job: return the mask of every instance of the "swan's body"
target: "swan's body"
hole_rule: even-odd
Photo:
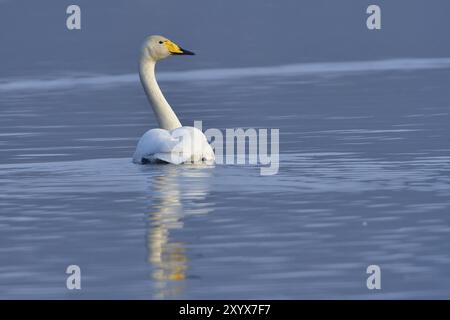
[[[144,134],[139,141],[133,157],[134,162],[143,164],[148,162],[152,163],[161,161],[174,164],[208,162],[213,162],[215,158],[214,153],[205,136],[200,130],[194,127],[183,126],[173,130],[157,129],[151,129]]]
[[[142,85],[151,104],[160,128],[147,131],[140,139],[133,157],[133,161],[140,164],[161,161],[174,164],[206,162],[212,162],[215,160],[214,153],[205,136],[199,129],[187,126],[182,126],[179,120],[162,93],[157,83],[155,75],[155,66],[157,61],[174,54],[181,55],[185,54],[192,55],[193,53],[183,49],[164,37],[158,36],[151,36],[147,40],[143,48],[141,56],[139,73]]]

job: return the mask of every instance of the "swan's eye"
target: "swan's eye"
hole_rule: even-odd
[[[163,41],[159,41],[159,44],[163,44]]]

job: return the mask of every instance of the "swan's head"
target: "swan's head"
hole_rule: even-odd
[[[156,61],[166,58],[172,55],[194,55],[194,53],[190,51],[186,50],[182,48],[178,45],[166,38],[162,36],[157,35],[153,35],[148,37],[145,42],[142,51],[142,58],[152,59]]]

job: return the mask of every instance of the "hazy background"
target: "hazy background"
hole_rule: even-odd
[[[79,0],[75,1],[55,0],[26,1],[22,0],[1,0],[0,5],[0,78],[9,75],[25,76],[37,73],[56,73],[69,71],[112,73],[127,73],[136,71],[140,46],[145,36],[153,34],[161,34],[196,52],[199,56],[189,61],[173,61],[162,68],[169,69],[181,69],[286,64],[295,62],[365,60],[399,57],[431,57],[448,56],[450,49],[448,33],[450,26],[450,2],[446,0],[398,0],[394,1],[338,0],[334,1],[314,0],[225,0],[206,1],[140,0],[125,1],[113,0]],[[80,5],[82,12],[82,31],[68,31],[65,26],[67,6],[74,3]],[[379,4],[382,11],[382,31],[369,31],[366,27],[366,9],[369,4]]]

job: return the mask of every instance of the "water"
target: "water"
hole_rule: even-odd
[[[185,124],[201,118],[205,127],[263,127],[280,129],[281,160],[279,174],[261,177],[258,166],[217,165],[211,166],[134,165],[130,160],[137,140],[144,131],[156,124],[137,81],[107,82],[99,89],[83,85],[84,78],[64,87],[51,87],[43,80],[27,89],[14,79],[1,87],[0,166],[0,290],[2,298],[141,298],[145,299],[200,298],[449,298],[450,230],[450,150],[448,143],[450,64],[431,60],[412,62],[425,68],[352,71],[352,64],[340,64],[341,68],[311,72],[284,73],[259,75],[233,76],[217,71],[213,80],[192,77],[190,81],[171,82],[170,73],[161,73],[162,85]],[[72,292],[65,288],[65,267],[75,263],[82,268],[82,291]],[[366,266],[377,263],[382,269],[382,292],[372,292],[366,288]]]
[[[198,7],[182,1],[136,1],[133,5],[113,0],[77,1],[83,9],[82,32],[70,32],[65,29],[65,4],[55,0],[44,0],[34,3],[22,0],[0,0],[0,81],[0,298],[55,299],[105,298],[170,299],[310,298],[363,299],[450,298],[450,157],[449,134],[450,77],[448,1],[378,1],[382,9],[383,30],[374,32],[365,29],[365,10],[372,1],[264,1],[205,3]],[[198,53],[195,57],[176,57],[157,65],[163,91],[184,124],[193,125],[194,120],[203,120],[203,128],[280,128],[280,167],[277,175],[261,176],[259,165],[221,165],[209,166],[135,165],[130,161],[140,135],[157,125],[138,80],[136,60],[144,36],[161,33]],[[366,289],[366,267],[379,264],[382,274],[382,291]],[[81,266],[81,290],[67,291],[65,269],[72,264]]]

